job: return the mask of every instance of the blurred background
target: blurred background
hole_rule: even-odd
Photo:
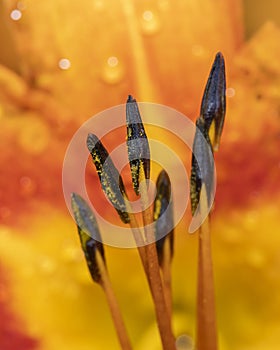
[[[216,52],[220,51],[225,55],[227,76],[227,115],[220,150],[216,158],[218,178],[215,208],[212,217],[213,252],[220,350],[279,350],[280,314],[280,226],[279,219],[280,197],[279,177],[280,115],[280,6],[278,1],[228,0],[138,0],[23,1],[0,0],[0,271],[0,350],[61,350],[118,349],[118,343],[105,299],[99,287],[92,284],[81,253],[75,225],[64,203],[61,181],[62,165],[67,146],[75,132],[84,121],[102,110],[125,102],[128,94],[132,94],[140,101],[160,103],[176,109],[194,120],[199,114],[200,102],[208,74]],[[106,247],[109,272],[135,349],[160,349],[151,300],[136,251]],[[175,255],[173,264],[174,328],[176,335],[189,340],[189,350],[195,333],[196,270],[197,239],[187,233],[190,209],[176,229]],[[100,191],[97,195],[100,210],[108,211],[106,202]],[[182,151],[179,155],[189,172],[190,155]],[[118,139],[112,139],[109,148],[118,143]],[[91,182],[98,180],[92,171]]]

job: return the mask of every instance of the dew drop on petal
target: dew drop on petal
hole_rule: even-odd
[[[160,28],[160,23],[157,15],[153,12],[149,10],[143,12],[140,23],[141,23],[141,27],[143,34],[150,35],[152,35],[158,32]]]
[[[106,83],[111,84],[115,84],[119,83],[122,79],[124,75],[124,70],[122,65],[119,60],[116,56],[110,56],[106,61],[102,73],[102,78]]]
[[[62,58],[61,60],[60,58],[58,65],[60,69],[64,70],[68,70],[71,66],[71,64],[70,60],[66,58]]]
[[[22,16],[22,12],[20,10],[16,9],[14,10],[10,13],[10,15],[11,19],[15,21],[16,21],[20,20]]]
[[[152,21],[154,16],[152,12],[153,11],[145,11],[142,16],[143,16],[143,19],[147,22],[151,21],[151,19]]]
[[[114,56],[112,56],[108,58],[107,62],[110,67],[115,67],[117,66],[119,62],[118,63],[118,58]]]
[[[20,184],[20,193],[24,196],[32,195],[35,191],[36,187],[36,185],[31,178],[27,176],[24,176],[19,179]]]
[[[229,98],[231,98],[235,96],[235,89],[231,87],[230,87],[226,89],[226,96]]]
[[[193,350],[194,348],[194,343],[192,338],[188,335],[184,334],[185,335],[180,335],[176,340],[176,349],[179,350]]]

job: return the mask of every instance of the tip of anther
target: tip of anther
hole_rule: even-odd
[[[95,145],[98,141],[98,140],[97,136],[91,133],[89,135],[88,133],[87,142],[86,140],[87,147],[90,152],[92,152],[92,151],[95,146]]]
[[[127,103],[129,103],[136,102],[136,101],[133,97],[132,95],[128,95]]]

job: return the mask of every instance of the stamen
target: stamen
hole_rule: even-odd
[[[93,213],[83,198],[77,194],[72,193],[71,197],[72,197],[71,203],[76,223],[78,227],[78,232],[80,236],[81,244],[85,255],[89,270],[94,281],[100,284],[105,294],[121,347],[124,350],[132,350],[132,348],[122,316],[116,297],[114,293],[110,279],[107,271],[104,253],[104,250],[96,220]]]
[[[213,157],[212,148],[206,125],[204,119],[199,118],[196,123],[196,131],[194,139],[193,148],[192,161],[191,172],[190,191],[191,207],[192,215],[195,215],[200,200],[200,196],[202,184],[205,184],[207,195],[208,206],[210,205],[214,184],[214,162]]]
[[[146,180],[150,178],[150,152],[148,140],[145,131],[144,127],[138,107],[136,100],[130,95],[129,95],[127,100],[126,109],[127,135],[127,141],[128,157],[129,159],[132,178],[133,187],[136,194],[139,195],[139,185],[140,167],[142,163],[143,165]]]
[[[105,264],[105,258],[103,245],[101,241],[101,237],[99,229],[94,215],[90,208],[84,199],[76,193],[72,193],[71,197],[71,201],[72,207],[73,212],[77,226],[82,248],[84,253],[89,270],[92,278],[95,282],[100,283],[101,279],[101,276],[98,264],[96,258],[96,253],[98,250]]]
[[[169,177],[165,170],[162,170],[159,175],[156,184],[156,188],[157,190],[154,205],[154,210],[153,214],[155,222],[156,244],[159,262],[159,264],[162,268],[164,257],[164,245],[167,238],[170,242],[169,245],[170,251],[169,253],[171,258],[173,257],[174,249],[174,233],[173,229],[174,225],[173,214],[173,204],[171,198],[171,185]],[[161,220],[157,219],[161,218]]]
[[[213,151],[218,149],[224,122],[226,104],[225,101],[225,75],[224,60],[222,54],[218,52],[211,70],[205,90],[201,106],[200,116],[196,123],[196,130],[193,147],[191,182],[190,191],[192,215],[195,215],[199,203],[199,212],[203,215],[209,211],[209,203],[213,192],[214,176],[214,170]],[[197,299],[197,343],[196,348],[199,350],[217,350],[217,333],[215,303],[214,284],[212,261],[211,243],[210,220],[208,215],[198,230],[198,276]],[[210,141],[209,130],[214,121],[214,139]]]
[[[173,204],[171,196],[171,183],[168,175],[166,171],[162,170],[159,175],[156,184],[157,191],[154,204],[154,220],[156,220],[155,226],[156,238],[156,245],[159,264],[162,272],[163,285],[166,303],[170,318],[172,317],[172,281],[171,264],[174,252],[174,233]]]
[[[102,143],[95,134],[89,134],[87,140],[87,146],[90,152],[98,174],[103,191],[118,213],[121,219],[125,223],[129,223],[130,219],[128,214],[126,210],[126,206],[124,198],[126,195],[125,188],[121,177],[111,158]]]
[[[208,132],[212,123],[214,122],[214,139],[212,142],[214,150],[218,150],[221,136],[223,128],[226,108],[226,101],[225,94],[226,88],[225,67],[223,55],[219,52],[216,56],[210,72],[210,73],[205,89],[201,105],[200,116],[204,119],[205,123],[205,127]]]

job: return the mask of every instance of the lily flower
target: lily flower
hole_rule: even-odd
[[[102,292],[93,285],[85,264],[74,222],[65,206],[61,183],[61,174],[65,152],[74,132],[91,116],[123,102],[129,92],[139,100],[167,105],[181,112],[194,121],[200,113],[199,107],[211,62],[216,52],[223,52],[227,65],[227,113],[229,117],[224,127],[221,143],[222,151],[215,156],[218,183],[212,222],[216,296],[219,350],[279,349],[279,265],[279,208],[280,204],[279,177],[279,135],[280,25],[271,20],[252,31],[249,17],[256,17],[261,4],[257,2],[222,0],[183,1],[176,0],[128,1],[82,0],[76,3],[63,0],[35,1],[0,1],[0,165],[0,348],[7,350],[63,350],[118,349],[118,340]],[[106,253],[113,285],[133,344],[137,344],[136,350],[161,348],[156,332],[153,306],[136,250],[108,248]],[[173,326],[179,348],[187,345],[191,348],[195,332],[196,240],[185,231],[192,213],[188,210],[177,226],[172,264]],[[101,194],[97,201],[97,212],[107,211],[108,201]],[[177,154],[184,164],[190,164],[191,153],[181,148]],[[107,145],[110,150],[120,140],[109,136]],[[98,182],[98,174],[89,174],[87,180]],[[158,136],[168,141],[163,130]],[[154,130],[147,130],[147,135],[152,138]],[[273,6],[271,0],[266,2],[266,8]]]

